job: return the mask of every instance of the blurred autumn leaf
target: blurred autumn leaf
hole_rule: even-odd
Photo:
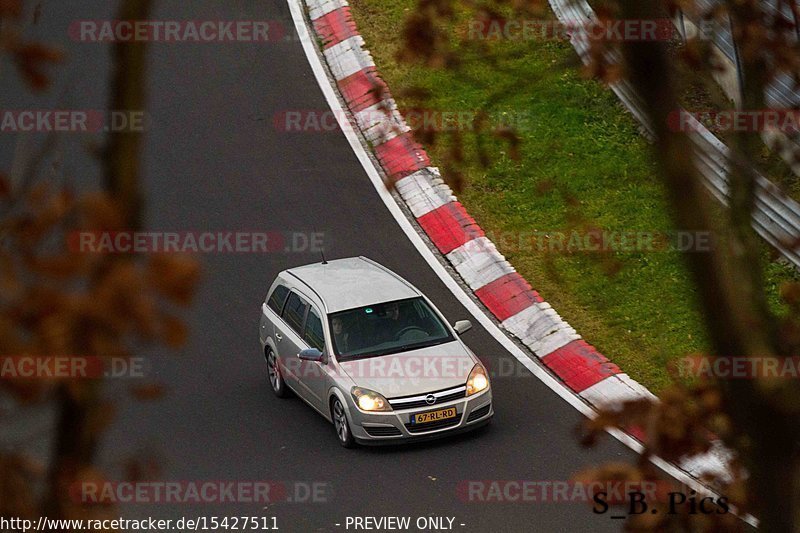
[[[64,60],[63,52],[53,47],[38,42],[25,42],[20,36],[21,31],[18,25],[23,13],[23,8],[21,0],[0,0],[0,52],[8,54],[22,76],[33,91],[44,91],[50,84],[46,71],[49,66],[60,63]]]

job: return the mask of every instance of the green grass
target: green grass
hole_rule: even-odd
[[[458,198],[490,236],[495,236],[498,247],[511,263],[578,332],[625,371],[656,393],[669,383],[666,362],[688,353],[708,350],[707,340],[689,275],[678,252],[544,254],[528,246],[510,245],[506,236],[520,235],[514,242],[535,231],[567,231],[591,226],[613,231],[668,232],[672,229],[661,185],[657,179],[647,144],[633,120],[606,86],[581,77],[574,52],[567,42],[491,42],[492,49],[504,55],[497,67],[488,66],[471,51],[461,51],[464,64],[460,72],[403,64],[395,60],[403,19],[414,6],[414,0],[353,0],[351,4],[359,29],[402,110],[418,103],[402,96],[404,88],[421,87],[432,92],[425,108],[452,111],[486,109],[490,114],[526,112],[529,119],[521,131],[521,160],[511,160],[506,144],[495,138],[486,139],[493,163],[485,170],[476,161],[475,135],[465,135],[465,185]],[[798,277],[790,267],[773,262],[767,268],[771,302],[777,305],[776,291],[781,281]],[[444,162],[454,142],[447,135],[427,147],[435,166]]]

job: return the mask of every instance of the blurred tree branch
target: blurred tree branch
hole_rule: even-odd
[[[625,42],[622,46],[628,78],[641,96],[655,133],[654,153],[662,179],[666,183],[676,227],[682,231],[711,231],[723,237],[709,253],[686,254],[715,352],[722,357],[777,357],[783,344],[777,335],[777,323],[768,308],[762,278],[759,244],[752,228],[752,215],[755,199],[755,175],[753,167],[760,141],[756,132],[736,133],[732,147],[735,159],[729,176],[731,197],[726,228],[714,227],[705,204],[710,201],[691,158],[684,156],[694,151],[685,133],[672,131],[667,127],[669,114],[679,109],[674,72],[665,44],[661,42]],[[766,531],[797,531],[800,525],[794,517],[800,464],[797,457],[798,415],[796,400],[800,394],[797,383],[790,380],[766,383],[760,380],[737,380],[722,383],[723,403],[736,431],[722,437],[738,452],[751,478],[749,493],[755,497],[751,502]],[[763,41],[756,42],[753,35],[740,35],[744,50],[742,63],[746,81],[743,102],[744,109],[764,109],[764,89],[769,78],[766,57],[770,50]],[[736,28],[759,28],[763,15],[760,1],[749,0],[727,3]],[[657,0],[625,0],[620,3],[620,16],[624,19],[646,20],[658,18],[665,5]]]
[[[138,229],[141,225],[141,215],[142,197],[139,180],[142,137],[141,132],[131,131],[112,132],[103,160],[105,170],[104,177],[106,188],[122,207],[125,220],[130,229]],[[146,68],[147,58],[145,41],[136,43],[117,43],[113,49],[113,66],[111,86],[111,110],[141,110],[146,108]],[[152,0],[123,0],[118,16],[118,20],[146,20],[149,16]]]
[[[75,502],[68,500],[69,486],[92,467],[100,436],[110,416],[108,405],[101,400],[102,381],[80,383],[62,382],[57,390],[59,410],[55,439],[55,448],[50,468],[49,492],[45,505],[48,516],[73,516]],[[106,149],[102,152],[103,179],[106,190],[118,213],[121,229],[135,231],[141,228],[142,195],[140,187],[140,158],[142,135],[140,131],[110,131]],[[125,111],[143,109],[145,105],[146,65],[146,44],[142,42],[131,43],[117,42],[113,46],[109,109]],[[144,20],[148,18],[151,0],[123,0],[119,9],[118,20]],[[109,258],[101,261],[101,266],[95,273],[97,281],[116,268],[120,258]]]
[[[590,48],[592,62],[584,72],[610,83],[626,76],[640,95],[654,132],[653,157],[669,198],[675,230],[715,235],[715,247],[706,253],[685,253],[714,351],[718,357],[786,357],[797,353],[800,346],[800,286],[782,287],[782,298],[792,309],[786,317],[775,317],[768,306],[763,277],[761,243],[752,228],[756,178],[754,167],[764,146],[757,131],[737,133],[731,137],[730,205],[720,217],[691,157],[695,148],[687,133],[670,128],[669,116],[680,109],[682,79],[677,74],[678,61],[684,62],[691,73],[707,77],[718,68],[709,57],[708,44],[701,38],[679,44],[649,40],[622,41],[592,40]],[[654,454],[673,461],[709,450],[712,431],[740,455],[731,465],[733,479],[707,479],[743,510],[755,512],[766,531],[800,531],[800,462],[798,444],[800,433],[800,385],[793,379],[761,379],[679,384],[665,391],[657,404],[646,401],[631,402],[588,423],[587,443],[593,442],[606,427],[637,428],[646,431],[645,451],[632,472],[611,464],[586,471],[583,475],[650,478],[659,475],[647,459]],[[591,0],[600,20],[663,20],[680,8],[714,21],[729,16],[740,51],[743,80],[742,105],[745,110],[765,110],[765,87],[780,72],[800,79],[800,46],[786,34],[787,27],[780,17],[766,18],[761,0],[725,0],[707,10],[692,0]],[[407,18],[400,60],[419,61],[434,68],[464,68],[453,52],[454,41],[442,28],[455,23],[454,5],[476,21],[517,22],[541,7],[542,2],[494,0],[458,3],[451,0],[418,0],[415,12]],[[729,517],[700,517],[692,523],[687,516],[673,517],[632,517],[627,527],[638,530],[704,530],[738,527]],[[622,52],[623,65],[609,64],[610,49]],[[779,0],[778,8],[789,6],[797,21],[798,6],[788,0]],[[484,45],[481,60],[493,66],[492,51]]]

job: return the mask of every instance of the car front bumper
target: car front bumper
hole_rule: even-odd
[[[351,405],[351,430],[358,443],[369,445],[393,444],[413,441],[428,440],[447,436],[475,429],[485,425],[490,421],[494,414],[491,389],[487,390],[473,396],[441,403],[431,407],[407,409],[381,413],[366,413]],[[448,408],[455,407],[458,415],[453,419],[425,424],[411,425],[411,417],[416,414]]]

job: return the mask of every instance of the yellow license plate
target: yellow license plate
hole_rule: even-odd
[[[441,409],[436,411],[414,414],[411,419],[411,424],[421,424],[434,422],[454,418],[458,415],[455,407],[449,407],[451,408]]]

